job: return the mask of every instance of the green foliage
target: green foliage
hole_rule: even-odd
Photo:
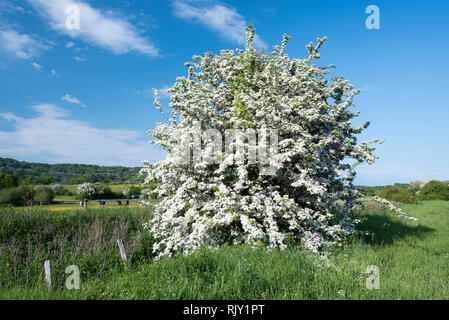
[[[0,190],[2,189],[6,189],[16,187],[18,186],[18,178],[13,175],[9,174],[5,174],[1,172],[0,173]]]
[[[17,206],[32,205],[36,191],[32,187],[25,185],[21,185],[23,186],[18,187],[0,190],[0,204],[3,205]]]
[[[449,199],[449,183],[436,180],[431,180],[423,186],[421,191],[420,194],[421,199],[426,200],[443,200],[448,201]]]
[[[52,201],[55,197],[55,193],[50,187],[46,186],[37,186],[35,189],[35,191],[34,200],[38,202],[41,206],[44,203],[48,203]]]
[[[139,183],[143,182],[143,178],[138,175],[140,167],[131,168],[119,166],[102,166],[78,164],[48,164],[34,163],[5,158],[0,158],[0,190],[3,180],[2,175],[6,174],[14,177],[15,181],[24,184],[49,184],[53,183],[70,184],[80,184],[86,182],[97,183]],[[11,187],[8,183],[7,187]]]
[[[0,204],[5,205],[20,206],[25,204],[20,188],[15,187],[17,188],[13,188],[5,189],[0,191]]]
[[[378,192],[379,197],[392,201],[395,201],[408,204],[416,204],[420,201],[419,200],[418,196],[410,189],[402,186],[401,187],[395,186],[392,187],[390,186],[383,188]]]

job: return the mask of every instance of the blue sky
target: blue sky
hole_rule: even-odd
[[[0,156],[39,162],[58,163],[62,162],[137,166],[143,160],[156,161],[164,158],[164,152],[146,143],[151,138],[147,132],[162,118],[153,107],[151,88],[165,89],[173,84],[177,76],[186,75],[184,63],[195,55],[243,46],[245,24],[254,23],[258,45],[270,48],[280,42],[283,33],[292,35],[287,51],[291,57],[305,57],[305,44],[326,35],[329,39],[322,49],[320,64],[336,64],[335,73],[348,79],[363,92],[355,99],[355,108],[361,111],[359,122],[371,121],[371,125],[359,139],[382,138],[387,141],[375,151],[381,157],[375,165],[359,167],[356,183],[371,185],[407,182],[412,180],[449,179],[449,106],[448,73],[449,3],[445,1],[298,1],[117,1],[30,0],[14,1],[0,0]],[[69,30],[65,27],[66,7],[74,4],[80,8],[80,30]],[[380,29],[366,29],[367,5],[376,5],[380,11]],[[161,102],[168,104],[166,96]]]

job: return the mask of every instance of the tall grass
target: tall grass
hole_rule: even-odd
[[[65,276],[64,272],[67,266],[74,264],[80,268],[82,279],[91,279],[123,271],[124,267],[118,254],[117,239],[122,239],[126,245],[127,253],[131,264],[149,261],[151,254],[148,249],[151,245],[151,239],[142,232],[142,223],[150,217],[148,210],[123,208],[117,209],[74,210],[62,212],[54,212],[36,209],[28,210],[0,209],[0,281],[0,289],[5,289],[16,287],[30,288],[43,282],[43,264],[45,260],[50,260],[53,277],[54,288],[63,288]]]
[[[14,219],[14,226],[8,226],[9,235],[2,233],[0,242],[17,232],[16,242],[29,240],[26,234],[32,232],[31,243],[41,243],[46,250],[33,248],[36,253],[41,252],[40,262],[30,269],[27,282],[19,279],[25,275],[26,265],[34,266],[34,254],[16,255],[16,267],[19,271],[18,276],[0,273],[2,288],[0,298],[39,299],[449,299],[449,202],[437,201],[426,201],[421,204],[401,206],[407,214],[419,218],[418,222],[402,219],[391,213],[374,206],[359,213],[363,223],[358,227],[365,232],[344,246],[325,250],[327,258],[308,252],[297,246],[293,246],[283,251],[276,250],[254,249],[247,246],[224,247],[214,250],[204,249],[190,256],[178,256],[155,262],[151,261],[151,239],[142,242],[143,237],[139,232],[140,224],[150,213],[138,210],[118,213],[109,212],[84,214],[71,213],[67,217],[44,213],[42,218],[36,218],[41,229],[48,225],[59,225],[48,228],[59,232],[37,232],[33,224],[28,224],[26,216],[1,220],[1,224]],[[45,258],[57,259],[61,255],[61,266],[56,277],[62,278],[56,286],[49,290],[43,285],[43,262]],[[67,275],[63,273],[67,263],[79,265],[81,272],[81,290],[66,290],[62,284]],[[369,265],[378,266],[380,273],[380,288],[369,290],[365,284],[368,276],[365,272]],[[126,268],[120,260],[115,237],[126,239],[127,249],[132,257],[130,265]],[[53,238],[44,234],[63,236],[70,249],[63,251],[56,245],[56,251],[45,251],[54,246]],[[73,235],[82,235],[86,243],[74,241]],[[73,256],[72,250],[79,246],[83,248],[77,256]]]

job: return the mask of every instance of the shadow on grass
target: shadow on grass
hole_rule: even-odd
[[[363,237],[364,242],[374,245],[391,245],[397,240],[409,237],[423,238],[436,230],[422,225],[413,226],[393,219],[387,215],[367,215],[363,221],[359,225],[358,229],[365,232],[369,232],[369,235]]]

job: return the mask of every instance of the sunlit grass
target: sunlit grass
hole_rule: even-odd
[[[253,249],[246,246],[225,247],[215,250],[204,249],[192,255],[167,258],[157,262],[151,261],[151,238],[144,242],[132,242],[133,257],[126,266],[121,262],[114,238],[109,241],[111,247],[106,258],[89,254],[72,260],[68,258],[64,261],[81,265],[81,290],[66,290],[63,285],[66,275],[61,270],[55,274],[55,281],[60,284],[50,290],[46,289],[43,280],[43,258],[55,259],[54,253],[48,252],[42,256],[33,270],[39,279],[31,279],[29,285],[10,283],[0,291],[0,298],[39,299],[449,299],[449,202],[437,201],[427,201],[417,205],[400,206],[407,214],[419,218],[417,222],[401,219],[393,213],[383,211],[376,207],[363,211],[360,229],[365,231],[365,235],[355,238],[341,248],[330,248],[325,251],[329,261],[295,246],[282,251],[277,250]],[[130,217],[144,209],[122,208],[122,212],[108,209],[89,209],[84,213],[63,212],[57,213],[61,219],[68,214],[74,219],[73,230],[82,225],[90,231],[92,221],[78,222],[76,217],[85,217],[99,212],[97,223],[106,218],[111,229],[122,215]],[[367,266],[376,265],[380,270],[379,289],[366,288]],[[142,231],[141,226],[134,224],[127,232],[134,235]],[[91,245],[102,247],[90,234]],[[34,263],[26,259],[16,261],[21,264]],[[70,243],[68,243],[68,251],[62,255],[70,255]],[[52,241],[54,235],[45,241]],[[130,245],[127,239],[125,247]]]

